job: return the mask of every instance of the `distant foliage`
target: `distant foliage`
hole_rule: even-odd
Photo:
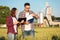
[[[9,15],[10,9],[9,7],[5,6],[0,6],[0,24],[5,24],[6,20],[6,16]]]
[[[51,15],[52,21],[56,20],[56,17],[52,15],[52,17]]]

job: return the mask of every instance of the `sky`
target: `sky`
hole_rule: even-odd
[[[45,11],[45,6],[46,8],[45,4],[46,6],[46,2],[48,2],[52,9],[52,15],[57,16],[55,17],[60,17],[60,0],[0,0],[0,6],[3,5],[1,6],[6,6],[10,7],[11,10],[14,6],[15,7],[18,9],[18,13],[23,10],[24,10],[24,3],[28,2],[29,4],[30,2],[31,7],[30,5],[30,10],[35,11],[33,12],[37,13],[42,10],[43,10],[43,14]],[[18,16],[18,15],[17,14],[17,16]]]

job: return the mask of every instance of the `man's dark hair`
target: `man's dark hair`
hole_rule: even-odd
[[[24,6],[26,6],[26,5],[30,6],[30,3],[25,3]]]

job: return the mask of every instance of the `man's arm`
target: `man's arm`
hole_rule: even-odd
[[[25,14],[23,10],[21,13],[20,11],[18,18],[25,18]]]
[[[18,16],[18,18],[21,18],[22,16],[21,17],[22,13],[21,11]]]
[[[19,13],[18,18],[18,19],[21,18],[25,18],[24,12],[23,11]],[[23,19],[20,23],[21,25],[21,23],[25,23]]]
[[[39,16],[33,12],[32,13],[31,15],[37,19],[39,18]]]

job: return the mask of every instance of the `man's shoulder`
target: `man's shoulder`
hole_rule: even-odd
[[[29,10],[29,12],[34,12],[31,10]]]
[[[22,13],[24,13],[24,11],[19,12]]]
[[[29,12],[32,13],[36,13],[30,10]]]

